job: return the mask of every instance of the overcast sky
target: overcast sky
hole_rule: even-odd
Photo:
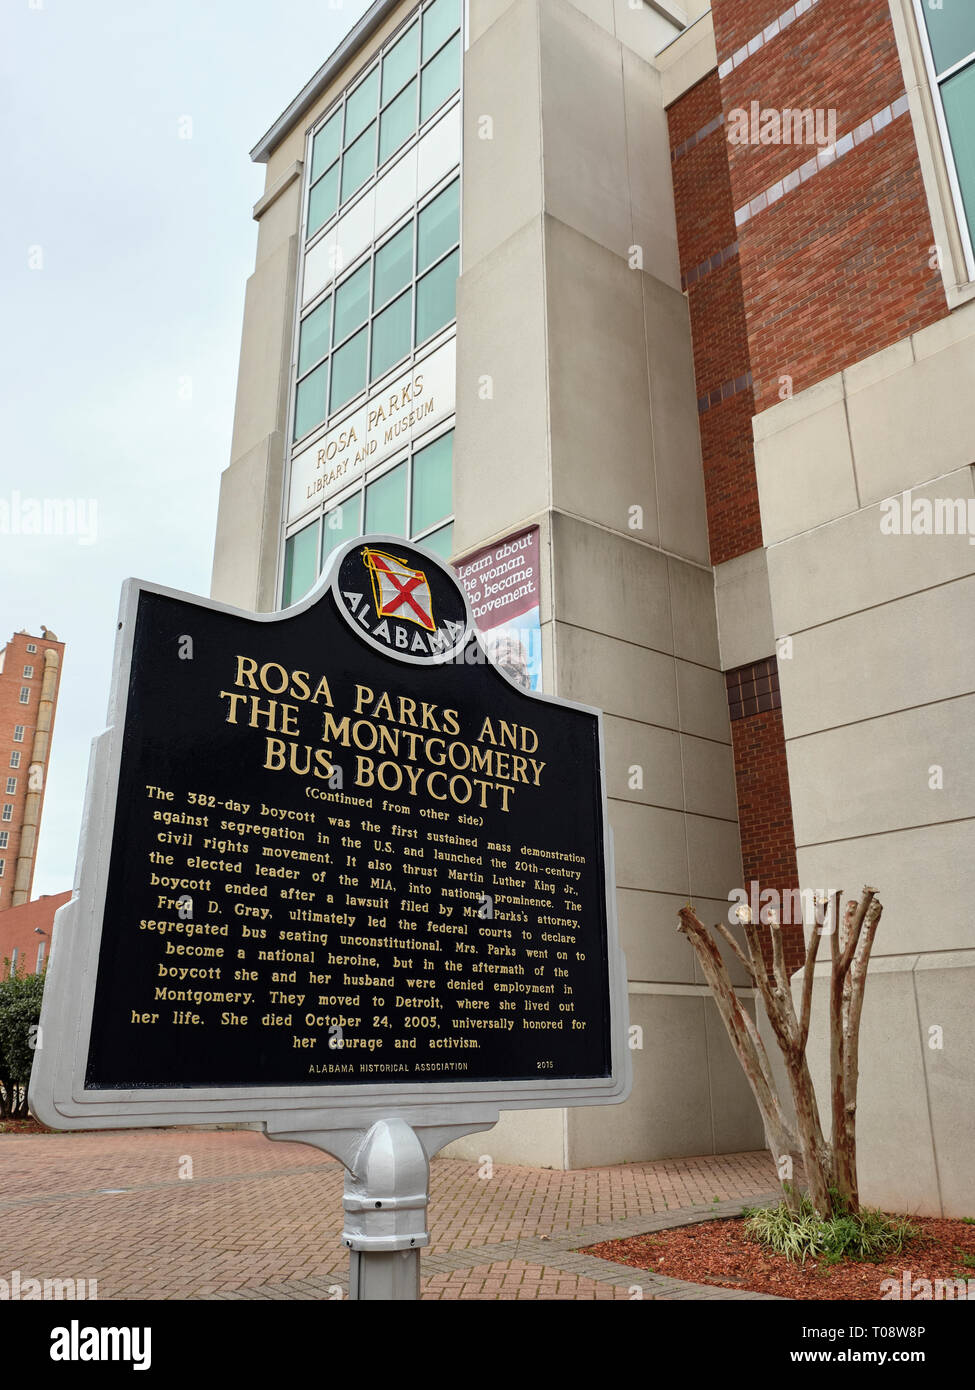
[[[120,585],[129,575],[208,594],[220,473],[228,464],[245,282],[252,269],[257,234],[250,210],[262,192],[264,171],[246,153],[368,7],[358,0],[5,0],[0,8],[0,121],[5,159],[0,251],[4,331],[0,339],[3,414],[0,507],[0,644],[15,630],[48,627],[67,644],[33,894],[57,893],[72,885],[91,738],[104,727]],[[29,525],[30,501],[72,503],[88,534],[17,535],[17,518]]]

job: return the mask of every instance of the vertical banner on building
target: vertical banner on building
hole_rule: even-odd
[[[539,590],[539,528],[532,528],[476,552],[457,565],[457,573],[469,599],[477,628],[485,638],[485,645],[493,661],[527,689],[541,691],[542,677]]]

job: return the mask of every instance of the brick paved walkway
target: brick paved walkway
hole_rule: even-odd
[[[348,1254],[342,1245],[342,1167],[317,1150],[298,1144],[274,1144],[252,1132],[163,1130],[63,1135],[0,1135],[0,1279],[19,1269],[21,1278],[97,1278],[99,1299],[319,1299],[344,1297],[348,1284]],[[496,1164],[491,1178],[480,1177],[477,1163],[436,1159],[431,1168],[430,1247],[422,1253],[424,1299],[756,1298],[760,1295],[690,1285],[577,1253],[586,1244],[738,1212],[743,1202],[765,1200],[775,1189],[775,1172],[766,1152],[672,1160],[569,1172]]]

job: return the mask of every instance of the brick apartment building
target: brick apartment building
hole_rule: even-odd
[[[60,679],[65,645],[44,627],[41,636],[34,636],[25,631],[14,633],[0,653],[0,771],[2,798],[0,805],[0,911],[27,903],[30,899]]]
[[[54,917],[57,910],[71,899],[71,889],[58,894],[45,895],[17,907],[4,910],[0,915],[0,979],[7,970],[17,976],[39,973],[49,961]]]
[[[966,0],[625,0],[468,0],[377,0],[251,152],[267,166],[254,275],[248,284],[231,462],[222,479],[212,594],[248,609],[284,608],[309,588],[337,542],[368,528],[415,536],[459,563],[479,548],[539,528],[543,689],[603,707],[620,926],[629,971],[631,1020],[643,1029],[631,1100],[610,1110],[507,1114],[490,1137],[495,1157],[565,1167],[760,1147],[762,1128],[690,950],[674,929],[677,908],[691,896],[701,912],[726,918],[733,891],[878,887],[885,905],[862,1026],[860,1184],[866,1199],[901,1209],[971,1214],[975,1058],[967,1016],[975,968],[971,929],[975,672],[970,637],[975,568],[975,432],[967,406],[975,376],[975,7]],[[353,459],[345,445],[350,421],[422,370],[436,386],[436,410],[406,438]],[[810,1041],[818,1076],[825,1074],[822,1015]],[[803,925],[784,927],[792,966],[801,958]],[[483,1136],[450,1151],[476,1155]]]

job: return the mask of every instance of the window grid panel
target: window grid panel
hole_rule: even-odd
[[[452,532],[453,522],[449,521],[445,524],[439,525],[430,532],[425,533],[419,537],[415,538],[418,544],[424,544],[442,558],[448,564],[452,547]]]
[[[459,263],[458,249],[454,248],[443,256],[418,278],[414,309],[414,347],[419,347],[431,340],[456,318],[456,282],[459,265],[454,265],[452,274],[447,264],[456,257]],[[450,295],[451,309],[445,318],[433,310],[438,306],[435,294]],[[425,301],[429,300],[434,307],[429,310],[429,322],[421,323],[421,290]]]
[[[948,67],[939,72],[929,20],[936,20],[936,11],[928,10],[922,0],[914,0],[915,16],[934,105],[942,152],[951,192],[951,201],[962,243],[968,278],[975,279],[975,154],[964,149],[964,140],[972,141],[967,128],[971,123],[971,117],[958,123],[960,127],[954,136],[944,98],[944,90],[959,73],[975,63],[975,51],[950,62]],[[947,57],[947,50],[939,44],[938,51]],[[969,168],[961,167],[960,154]],[[956,140],[961,142],[961,149],[956,149]],[[939,9],[938,16],[946,13]]]
[[[26,687],[21,687],[19,701],[21,704],[25,704],[29,703],[30,695],[30,688],[25,686]]]
[[[437,53],[444,43],[456,32],[460,25],[460,6],[457,0],[434,0],[425,9],[422,17],[423,29],[423,38],[421,44],[421,59],[424,63]]]
[[[15,794],[17,790],[17,785],[18,779],[15,777],[8,777],[6,783],[6,790],[7,794]]]
[[[25,726],[15,726],[13,738],[13,742],[23,742],[25,730]]]
[[[301,319],[299,330],[298,374],[299,379],[315,367],[321,364],[329,354],[329,345],[331,338],[331,323],[332,295],[329,294]],[[306,327],[309,334],[306,339]]]
[[[317,575],[318,538],[319,518],[315,517],[313,522],[289,537],[285,544],[285,568],[282,597],[283,604],[286,608],[299,601],[312,588]]]
[[[369,353],[370,326],[367,320],[366,325],[354,333],[333,352],[329,400],[329,416],[350,406],[367,388]],[[332,400],[338,382],[339,400]],[[353,383],[361,378],[361,384],[351,389]],[[343,376],[343,372],[348,372],[348,379]]]
[[[369,252],[367,259],[353,269],[299,321],[299,355],[302,330],[311,316],[327,302],[332,301],[331,319],[333,342],[328,359],[329,371],[325,397],[326,415],[300,432],[297,390],[313,372],[320,370],[324,363],[318,363],[297,379],[294,436],[295,443],[306,438],[340,411],[345,409],[365,390],[447,326],[455,317],[455,312],[419,337],[417,329],[418,282],[435,273],[445,260],[459,253],[459,176],[455,176],[444,188],[437,190],[414,209],[411,217]],[[395,293],[377,307],[375,303],[376,261],[408,228],[412,239],[410,284],[412,291],[411,341],[405,353],[376,374],[372,374],[373,348],[373,326],[376,319],[403,292]],[[366,303],[373,303],[373,312],[368,315],[365,325],[369,331],[366,353],[367,380],[356,394],[333,406],[331,401],[332,385],[331,376],[336,354],[363,330],[362,324],[345,332],[341,339],[335,338],[339,320],[339,298],[343,289],[364,272],[368,287]],[[452,244],[419,271],[420,218],[443,198],[448,227],[453,219],[452,208],[456,202],[457,215]]]
[[[379,169],[411,146],[458,104],[462,81],[462,14],[459,0],[433,0],[418,7],[399,31],[384,46],[351,91],[345,91],[309,136],[307,158],[309,173],[305,205],[306,232],[301,266],[309,249],[326,238],[329,226],[365,197]],[[418,215],[454,183],[459,187],[459,155],[455,167],[417,201],[397,226],[387,229],[382,246],[374,243],[361,254],[361,265],[369,264],[371,288],[375,283],[377,254],[404,228],[411,229],[410,279],[401,291],[388,286],[378,303],[370,292],[370,312],[364,327],[351,330],[321,358],[304,357],[299,374],[300,337],[295,346],[291,412],[294,416],[292,456],[334,427],[373,391],[381,390],[383,378],[406,370],[421,348],[428,352],[455,319],[455,288],[440,286],[432,297],[442,305],[449,301],[451,312],[426,313],[422,343],[417,336],[417,286],[424,276],[436,271],[454,254],[459,264],[459,219],[454,241],[421,270],[418,266]],[[366,490],[372,482],[404,463],[403,457],[386,460],[372,478],[368,468],[355,490],[321,503],[317,512],[319,563],[324,568],[329,551],[324,520],[338,507],[354,509],[360,533],[365,525]],[[381,314],[402,298],[410,302],[410,344],[403,357],[391,361],[377,356],[375,325]],[[359,372],[364,365],[366,381],[359,392],[333,407],[335,352],[358,336],[365,334],[365,355],[359,350]],[[297,385],[323,366],[325,415],[314,425],[306,411],[307,428],[299,435],[297,413]],[[452,531],[452,514],[413,532],[414,453],[406,453],[406,509],[402,527],[405,536],[442,536]],[[382,115],[409,89],[416,105],[410,110],[410,131],[395,147],[382,137]],[[373,123],[372,172],[352,191],[345,169],[349,150]],[[323,179],[335,183],[335,197],[322,221],[311,216],[310,197]],[[312,312],[336,294],[339,284],[335,272],[305,312],[296,314],[297,335]],[[436,71],[452,75],[423,100],[424,71],[437,61]],[[443,422],[425,435],[417,452],[443,437],[437,429],[453,434],[452,422]],[[286,543],[314,523],[306,516],[294,524]],[[387,61],[397,48],[410,50],[410,61],[398,64]],[[347,118],[348,105],[359,95],[359,110],[352,121]],[[372,85],[372,100],[364,104],[360,95]],[[333,303],[331,337],[336,333]],[[384,84],[384,67],[391,74]],[[449,540],[442,554],[448,558]],[[376,375],[371,374],[376,355]]]
[[[958,187],[957,200],[960,204],[960,211],[971,235],[975,240],[975,148],[972,129],[975,119],[975,62],[970,62],[952,71],[940,84],[939,90],[950,144],[950,152]]]
[[[402,292],[415,276],[415,218],[411,218],[390,237],[377,246],[375,257],[376,264],[373,275],[373,312],[377,313]],[[395,268],[398,260],[409,260],[405,278],[397,279],[384,267],[389,260]],[[409,244],[409,256],[400,248],[393,256],[393,248],[398,241],[403,245]],[[378,297],[382,284],[382,298]]]
[[[341,154],[342,112],[340,108],[317,130],[312,142],[310,181],[312,185],[328,170],[332,168]]]
[[[12,803],[4,803],[2,813],[1,820],[8,822],[12,820],[13,808]]]
[[[307,234],[309,237],[330,222],[337,212],[340,168],[339,161],[335,162],[311,188],[309,195],[308,225]]]
[[[375,117],[378,105],[379,79],[379,64],[374,63],[362,80],[353,88],[345,94],[343,130],[343,151],[354,143]]]
[[[423,273],[459,244],[459,179],[455,179],[419,209],[417,220],[417,237],[416,266],[418,274]]]
[[[407,83],[415,78],[419,64],[419,20],[417,17],[398,39],[385,50],[381,62],[382,71],[380,100],[383,107],[387,106],[403,90]]]
[[[455,33],[423,67],[420,77],[420,128],[433,118],[459,88],[461,59],[459,33]],[[456,82],[452,79],[457,72]]]
[[[953,5],[946,11],[942,5],[933,4],[929,1],[922,8],[923,22],[932,56],[932,65],[939,79],[952,70],[975,56],[975,11],[968,5]]]
[[[400,220],[382,233],[382,240],[374,243],[358,255],[351,267],[343,267],[337,271],[315,298],[302,307],[298,329],[314,311],[321,306],[326,299],[334,298],[338,287],[354,274],[367,259],[388,243],[396,233],[416,220],[418,212],[423,212],[443,193],[449,191],[452,185],[460,181],[459,171],[455,169],[442,176],[441,184],[423,195],[423,199],[413,206],[411,211],[401,216]],[[458,216],[458,234],[454,241],[459,242],[459,220]]]
[[[0,849],[5,849],[8,847],[9,839],[9,832],[5,830],[0,832]]]
[[[414,78],[381,113],[379,138],[378,167],[382,168],[407,142],[415,134],[418,124],[418,86]]]
[[[300,438],[318,428],[327,419],[330,382],[330,359],[326,358],[297,383],[295,405],[295,437]],[[305,423],[306,403],[309,393],[316,392],[320,383],[322,407],[314,412],[315,418]],[[312,387],[312,380],[317,375],[316,385]]]
[[[413,451],[412,470],[413,485],[411,495],[410,522],[411,534],[415,537],[442,525],[445,518],[452,515],[453,489],[453,430]],[[445,507],[438,512],[436,508],[437,499],[441,494],[445,481],[448,495]],[[417,487],[417,475],[421,481]]]
[[[15,750],[11,752],[9,766],[15,768],[19,768],[21,759],[21,753]]]
[[[34,667],[31,665],[25,665],[23,669],[23,679],[32,679],[34,676]]]
[[[333,353],[358,332],[367,323],[369,316],[369,306],[372,296],[372,262],[374,257],[370,256],[368,260],[358,267],[338,285],[335,292],[336,310],[333,316]],[[356,291],[356,297],[362,299],[365,308],[361,318],[350,318],[348,322],[351,326],[347,327],[345,319],[341,318],[341,331],[339,326],[341,306],[339,302],[343,291],[349,291],[355,281],[359,282]]]
[[[412,289],[408,289],[382,309],[373,319],[373,334],[370,359],[370,384],[380,380],[410,356],[412,345]],[[376,327],[382,331],[377,340]],[[389,335],[383,339],[382,334]]]
[[[453,425],[448,429],[431,441],[425,440],[409,454],[384,463],[373,475],[360,482],[355,491],[326,504],[323,514],[323,535],[327,532],[329,515],[355,500],[359,508],[359,534],[366,533],[365,504],[365,494],[367,489],[401,467],[407,464],[406,510],[404,521],[404,539],[418,540],[443,530],[453,525],[452,500],[448,513],[427,523],[420,529],[412,530],[413,494],[416,459],[426,451],[450,438],[451,466],[452,471],[452,440],[454,429]],[[320,564],[323,570],[328,557],[323,544],[323,552]]]
[[[401,96],[411,82],[416,82],[417,111],[411,134],[406,139],[412,138],[460,90],[461,78],[460,28],[461,22],[460,6],[454,3],[439,16],[439,25],[426,19],[432,10],[440,11],[441,0],[434,0],[413,17],[410,26],[386,45],[377,56],[372,67],[351,92],[344,93],[311,138],[308,216],[306,220],[306,240],[317,234],[407,140],[402,141],[383,153],[378,147],[380,117]],[[355,187],[346,188],[346,156],[361,138],[371,120],[376,123],[371,170]],[[437,91],[425,102],[423,94],[424,76],[432,64],[440,64],[436,71],[450,72],[452,58],[444,52],[453,44],[456,48],[456,81],[434,101]],[[402,66],[384,91],[382,76],[387,59],[404,43],[415,43],[416,55],[411,67]],[[310,196],[335,171],[339,194],[336,207],[323,220],[317,215],[321,199]],[[419,43],[414,35],[427,29],[433,36],[428,44],[425,31]],[[334,131],[342,132],[337,149]],[[356,107],[350,121],[349,105]]]

